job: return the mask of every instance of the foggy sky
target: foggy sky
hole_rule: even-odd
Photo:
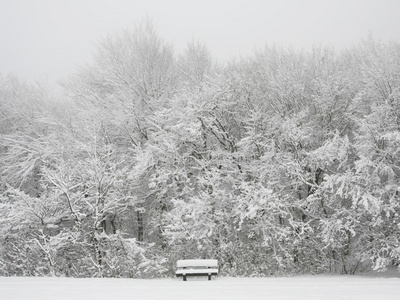
[[[248,0],[200,0],[150,0],[144,1],[112,0],[0,0],[0,74],[5,75],[11,72],[21,78],[29,81],[36,80],[54,82],[71,74],[91,59],[96,43],[103,37],[111,33],[132,27],[147,18],[151,19],[161,37],[173,43],[177,52],[181,51],[190,40],[195,39],[206,43],[216,60],[225,61],[252,53],[255,48],[261,48],[265,43],[298,48],[309,48],[313,46],[326,45],[341,49],[350,47],[371,35],[378,41],[400,41],[400,0],[349,0],[345,1],[309,0],[282,0],[278,1]]]

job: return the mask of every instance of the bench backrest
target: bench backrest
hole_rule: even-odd
[[[177,262],[177,266],[178,268],[193,267],[201,267],[214,268],[218,268],[218,260],[210,259],[190,259],[188,260],[178,260]]]

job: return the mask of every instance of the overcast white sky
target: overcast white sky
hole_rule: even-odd
[[[92,57],[96,42],[109,33],[129,28],[148,17],[153,21],[161,37],[173,42],[177,51],[183,49],[186,43],[194,38],[206,43],[216,59],[225,61],[235,57],[252,53],[255,47],[261,47],[266,43],[303,48],[308,48],[314,45],[329,45],[339,49],[353,45],[366,38],[370,32],[376,40],[387,41],[392,40],[400,42],[400,0],[259,0],[135,0],[0,0],[0,74],[14,73],[22,79],[54,82],[58,79],[68,76]]]

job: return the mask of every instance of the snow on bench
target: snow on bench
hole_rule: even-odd
[[[192,259],[188,260],[177,260],[177,266],[176,277],[183,277],[183,281],[186,281],[186,276],[208,276],[208,280],[211,280],[211,275],[218,275],[218,261],[213,259]]]

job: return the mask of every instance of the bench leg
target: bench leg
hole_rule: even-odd
[[[211,274],[208,274],[208,279],[210,282],[211,278]]]
[[[186,275],[183,275],[183,281],[188,281],[186,279]]]

